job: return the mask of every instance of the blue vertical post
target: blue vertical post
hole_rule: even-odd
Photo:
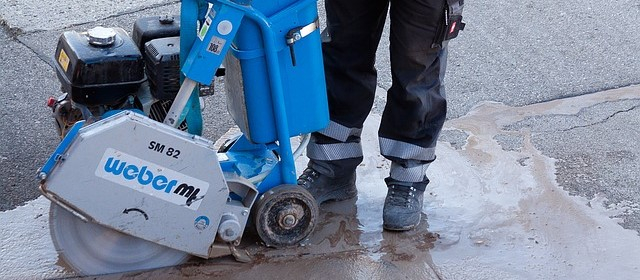
[[[205,1],[199,0],[183,0],[181,6],[180,49],[180,66],[182,67],[195,41],[197,32],[197,24],[198,20],[203,19],[209,4]],[[188,131],[193,134],[200,135],[202,134],[203,121],[200,107],[199,90],[196,88],[192,93],[185,109],[186,115],[185,117],[188,125]],[[181,75],[181,81],[185,76]]]
[[[279,65],[278,50],[276,46],[276,39],[269,20],[260,12],[251,8],[244,7],[247,17],[251,19],[259,25],[261,29],[266,61],[274,113],[275,117],[276,132],[278,140],[279,150],[281,161],[281,174],[282,183],[296,185],[296,175],[294,158],[290,141],[289,128],[286,111],[284,96],[284,90]],[[240,8],[237,4],[226,3],[229,5],[236,5]],[[225,2],[230,0],[222,0]]]

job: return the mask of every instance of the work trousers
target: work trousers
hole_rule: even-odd
[[[388,12],[390,16],[390,54],[392,85],[387,92],[387,99],[378,133],[381,154],[392,162],[390,176],[386,183],[405,184],[424,190],[427,183],[426,168],[435,158],[435,146],[446,117],[447,110],[443,80],[445,72],[447,55],[446,43],[434,44],[444,18],[445,0],[325,0],[327,27],[330,39],[322,44],[331,122],[327,128],[313,134],[306,153],[310,159],[309,166],[330,177],[344,176],[354,171],[364,158],[360,141],[363,124],[373,105],[377,81],[377,73],[374,65],[378,46]]]

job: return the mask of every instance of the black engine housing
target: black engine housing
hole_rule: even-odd
[[[56,62],[55,67],[57,75],[61,83],[62,91],[70,94],[73,101],[87,106],[104,105],[114,105],[120,103],[129,96],[135,93],[146,79],[144,72],[144,60],[139,50],[133,41],[122,28],[110,28],[114,34],[111,42],[91,42],[89,32],[66,31],[59,39],[55,55]]]

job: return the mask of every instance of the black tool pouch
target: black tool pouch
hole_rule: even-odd
[[[446,0],[446,2],[443,11],[444,14],[440,24],[437,30],[437,35],[432,44],[432,48],[441,48],[444,41],[450,40],[457,37],[460,31],[463,30],[466,24],[462,22],[462,15],[464,3],[464,0]]]

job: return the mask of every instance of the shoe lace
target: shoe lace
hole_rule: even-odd
[[[411,206],[413,201],[417,201],[418,199],[417,194],[418,190],[412,187],[409,187],[392,185],[389,188],[389,204],[397,206],[407,207],[407,208]]]
[[[297,181],[297,184],[303,186],[303,187],[307,187],[312,183],[319,178],[320,174],[316,171],[310,168],[306,168],[300,176]]]

